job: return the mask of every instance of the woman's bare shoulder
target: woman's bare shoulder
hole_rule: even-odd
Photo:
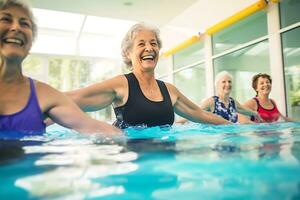
[[[257,104],[255,99],[253,98],[252,98],[248,100],[242,105],[249,108],[253,110],[257,110]]]

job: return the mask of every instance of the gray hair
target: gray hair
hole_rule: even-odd
[[[233,78],[231,74],[230,74],[226,71],[222,71],[218,73],[215,78],[215,86],[216,88],[219,81],[220,81],[222,77],[227,76],[232,80]]]
[[[37,35],[37,25],[35,21],[35,19],[32,12],[30,8],[24,1],[18,0],[0,0],[0,10],[4,10],[7,9],[11,7],[18,7],[24,9],[27,13],[30,20],[32,24],[32,27],[31,27],[33,35],[33,39],[34,41]]]
[[[130,70],[132,70],[132,61],[128,58],[127,54],[129,50],[131,50],[137,32],[139,32],[143,30],[148,30],[154,33],[155,34],[159,49],[160,48],[162,47],[162,43],[160,37],[160,33],[158,29],[154,27],[152,27],[143,23],[138,23],[134,25],[133,25],[126,34],[122,41],[121,46],[123,62],[125,63]]]

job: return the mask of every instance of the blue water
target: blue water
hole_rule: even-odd
[[[198,199],[300,199],[300,123],[280,123],[276,124],[242,125],[219,126],[192,124],[183,126],[143,128],[130,128],[126,130],[126,137],[117,138],[113,140],[93,136],[89,137],[64,129],[55,127],[49,129],[44,137],[30,137],[19,140],[0,140],[0,199],[103,199],[112,200],[159,199],[174,200]]]

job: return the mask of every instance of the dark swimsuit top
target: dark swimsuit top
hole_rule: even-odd
[[[116,116],[116,120],[113,125],[123,129],[132,126],[136,126],[140,125],[149,127],[153,126],[172,125],[174,121],[174,113],[172,104],[170,96],[166,86],[164,82],[157,80],[158,85],[161,93],[163,97],[163,101],[152,101],[145,97],[140,87],[139,83],[137,79],[133,73],[125,74],[128,83],[128,90],[129,88],[128,98],[127,102],[122,106],[114,108],[114,111]]]
[[[227,109],[224,103],[220,101],[218,96],[213,96],[214,102],[214,109],[213,113],[218,115],[229,121],[233,123],[235,123],[238,121],[237,108],[236,110],[235,100],[234,102],[233,98],[229,97],[229,104]]]

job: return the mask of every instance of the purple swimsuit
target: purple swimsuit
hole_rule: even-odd
[[[25,107],[20,111],[16,113],[7,115],[0,115],[0,132],[4,132],[11,133],[15,132],[22,133],[24,136],[29,135],[41,135],[46,132],[45,131],[45,125],[43,121],[44,117],[39,105],[37,97],[33,80],[29,77],[30,85],[30,96],[28,101]]]

